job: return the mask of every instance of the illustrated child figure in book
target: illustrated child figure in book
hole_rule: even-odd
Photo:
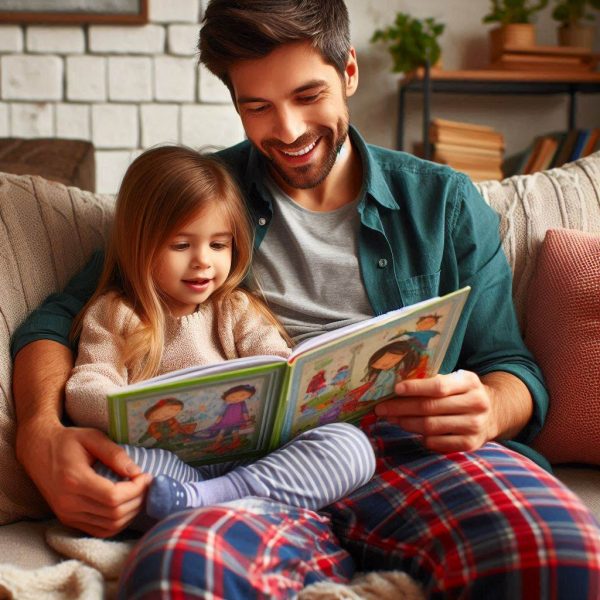
[[[190,434],[196,429],[196,423],[182,423],[176,418],[183,408],[183,402],[175,398],[163,398],[146,410],[144,416],[149,423],[148,429],[137,442],[141,444],[152,438],[159,444],[167,440],[173,443],[182,442],[190,438]]]
[[[403,331],[389,339],[405,339],[412,344],[420,355],[420,359],[418,365],[411,371],[405,373],[405,378],[423,378],[427,376],[429,357],[428,345],[433,338],[439,335],[439,331],[433,329],[442,317],[436,314],[431,314],[418,318],[415,330],[411,331]]]
[[[131,383],[193,365],[205,365],[249,355],[270,354],[287,357],[290,352],[287,335],[263,302],[240,286],[247,275],[251,259],[253,239],[244,204],[233,178],[217,159],[179,146],[154,148],[141,154],[126,171],[117,199],[113,229],[99,286],[73,326],[73,337],[80,336],[77,361],[66,387],[66,405],[70,418],[78,425],[108,430],[107,394]],[[261,496],[315,510],[332,503],[367,482],[373,474],[375,462],[372,447],[363,432],[347,423],[333,423],[304,433],[259,461],[192,468],[166,449],[124,446],[134,461],[153,477],[146,498],[146,514],[157,519],[179,510],[238,499],[247,496]],[[242,425],[243,410],[237,416],[226,411],[216,429],[234,430]],[[107,467],[98,464],[96,471],[112,479],[119,479]],[[249,398],[250,389],[239,389],[232,395],[239,401]],[[160,427],[149,429],[151,437],[161,439]],[[175,417],[173,411],[166,410],[166,419]],[[159,409],[168,409],[166,401]]]
[[[365,391],[360,397],[361,402],[376,400],[391,392],[398,377],[404,378],[419,365],[421,354],[408,340],[397,340],[386,345],[374,352],[369,359],[367,366],[367,372],[364,378],[367,382]]]
[[[226,449],[233,449],[237,447],[241,444],[239,433],[241,428],[249,424],[251,419],[249,413],[246,403],[256,392],[256,388],[248,384],[242,384],[231,388],[222,394],[222,399],[225,404],[223,411],[215,423],[205,430],[217,435],[211,448],[213,451],[223,449],[222,443],[225,436],[232,435],[232,440]]]

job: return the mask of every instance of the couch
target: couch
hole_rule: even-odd
[[[545,371],[553,399],[548,421],[537,446],[553,461],[557,476],[579,495],[600,520],[600,446],[597,433],[600,429],[600,299],[600,151],[593,155],[552,171],[477,184],[484,198],[501,216],[500,229],[505,252],[514,271],[514,300],[524,335]],[[114,199],[32,175],[0,174],[0,301],[2,346],[0,352],[0,526],[0,597],[41,598],[50,585],[53,598],[95,598],[111,594],[122,562],[134,542],[93,540],[63,527],[49,516],[49,509],[14,457],[15,428],[11,392],[10,336],[21,321],[51,292],[62,288],[73,274],[81,268],[94,249],[102,245],[110,226]],[[564,366],[575,360],[575,372]],[[586,338],[580,345],[576,335]],[[574,245],[568,238],[575,234]]]

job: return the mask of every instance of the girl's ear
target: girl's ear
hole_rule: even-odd
[[[358,86],[359,76],[358,67],[355,48],[351,47],[349,53],[346,65],[344,71],[344,78],[345,92],[347,97],[352,96],[355,92]]]

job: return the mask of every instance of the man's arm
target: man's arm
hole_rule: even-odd
[[[422,435],[425,446],[440,452],[475,450],[491,439],[515,439],[527,443],[534,437],[543,424],[548,404],[548,396],[544,386],[542,374],[522,340],[511,299],[512,277],[498,236],[498,217],[485,203],[470,181],[462,176],[456,176],[457,187],[448,194],[451,216],[448,229],[448,254],[443,275],[455,289],[468,285],[472,288],[441,370],[450,375],[439,375],[429,379],[405,381],[397,385],[397,397],[381,404],[375,412],[398,422],[409,431]]]
[[[67,525],[78,528],[90,534],[102,537],[113,535],[125,527],[139,511],[150,478],[139,474],[139,469],[122,449],[97,430],[62,426],[61,420],[65,384],[73,365],[72,353],[66,345],[54,341],[39,339],[21,347],[14,358],[13,381],[13,394],[17,419],[17,432],[16,447],[17,457],[60,520]],[[130,481],[115,484],[95,473],[91,466],[97,460],[102,461],[119,475],[131,477]]]

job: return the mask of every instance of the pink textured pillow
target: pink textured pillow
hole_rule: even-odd
[[[574,230],[557,229],[548,231],[539,254],[535,274],[530,286],[527,314],[528,322],[526,340],[544,373],[550,393],[550,407],[546,423],[534,446],[553,463],[576,462],[600,464],[600,444],[598,440],[600,429],[600,236]]]

